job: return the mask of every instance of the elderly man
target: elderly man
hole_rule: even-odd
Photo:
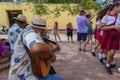
[[[51,51],[48,44],[45,43],[42,37],[46,34],[46,20],[39,18],[34,18],[32,24],[31,30],[26,30],[21,34],[19,36],[17,39],[17,40],[14,47],[14,54],[11,56],[13,56],[11,62],[11,66],[10,68],[8,80],[62,80],[64,79],[51,75],[47,76],[49,77],[44,78],[40,78],[34,75],[31,68],[31,59],[29,55],[28,55],[29,53],[30,51],[30,55],[32,56],[39,57],[46,59],[51,58],[49,57],[54,55],[50,53],[52,52]],[[28,50],[26,50],[25,46],[29,49],[29,51],[28,53]]]
[[[28,30],[30,27],[31,26],[28,26],[27,22],[26,24],[26,17],[24,15],[20,14],[16,17],[14,17],[15,21],[15,22],[11,27],[9,30],[8,34],[8,38],[10,46],[11,53],[13,54],[14,52],[13,47],[14,49],[14,45],[17,39],[17,38],[21,32],[21,30],[22,32],[24,28],[25,30],[26,26]]]

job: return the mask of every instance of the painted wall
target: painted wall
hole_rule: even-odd
[[[9,29],[9,22],[8,15],[6,11],[7,10],[22,10],[22,12],[27,18],[27,22],[30,23],[31,23],[32,19],[37,16],[35,14],[34,16],[33,9],[33,5],[32,4],[28,4],[22,3],[23,4],[9,3],[0,3],[0,25],[4,25],[8,27]],[[53,26],[55,21],[58,21],[59,25],[59,28],[62,29],[66,29],[66,25],[69,21],[70,22],[73,24],[74,29],[76,29],[76,16],[69,16],[68,17],[67,12],[62,12],[60,17],[56,18],[55,19],[54,15],[51,14],[46,16],[40,16],[46,19],[47,21],[47,25],[48,29],[52,29]],[[55,4],[52,4],[48,5],[50,9],[53,9],[55,6]]]

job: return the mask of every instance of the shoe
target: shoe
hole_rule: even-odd
[[[79,51],[82,51],[81,47],[80,49],[79,47]]]
[[[91,52],[91,53],[95,58],[96,56],[95,52]]]
[[[86,52],[85,48],[83,51],[84,52]]]
[[[103,65],[105,65],[104,61],[102,60],[104,59],[98,59],[99,63]]]
[[[116,64],[112,64],[111,63],[110,68],[115,68],[116,66]]]
[[[112,71],[110,67],[106,67],[105,65],[105,68],[108,74],[112,75],[113,74]]]

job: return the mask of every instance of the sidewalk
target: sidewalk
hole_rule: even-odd
[[[70,43],[68,44],[66,39],[67,39],[66,35],[64,34],[60,34],[61,37],[63,42],[61,43],[60,44],[61,48],[63,49],[55,55],[57,55],[57,59],[55,63],[53,65],[56,71],[58,76],[60,76],[64,78],[64,80],[120,80],[120,74],[117,70],[118,67],[120,67],[120,51],[115,55],[115,59],[117,66],[117,68],[115,69],[113,69],[113,75],[109,75],[105,70],[104,66],[99,64],[97,60],[97,57],[93,57],[90,53],[89,51],[90,49],[90,45],[88,45],[87,50],[88,48],[88,52],[79,52],[78,49],[78,43],[76,41],[76,36],[74,36],[74,41],[75,41],[74,43]],[[0,73],[0,80],[6,80],[7,78],[8,71],[3,71],[5,72]],[[50,38],[54,40],[52,35],[50,33]],[[99,50],[98,49],[96,53],[98,53]]]

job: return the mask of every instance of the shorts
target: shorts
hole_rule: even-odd
[[[88,35],[92,35],[92,30],[88,30],[87,33]]]
[[[73,32],[67,32],[67,36],[71,36],[72,37],[73,36]]]
[[[101,49],[106,49],[107,51],[110,50],[119,50],[119,43],[120,37],[119,39],[120,32],[119,32],[116,30],[111,30],[107,31],[104,31],[101,43],[100,46],[101,44]]]
[[[80,41],[86,41],[87,39],[87,33],[77,33],[77,40]]]

